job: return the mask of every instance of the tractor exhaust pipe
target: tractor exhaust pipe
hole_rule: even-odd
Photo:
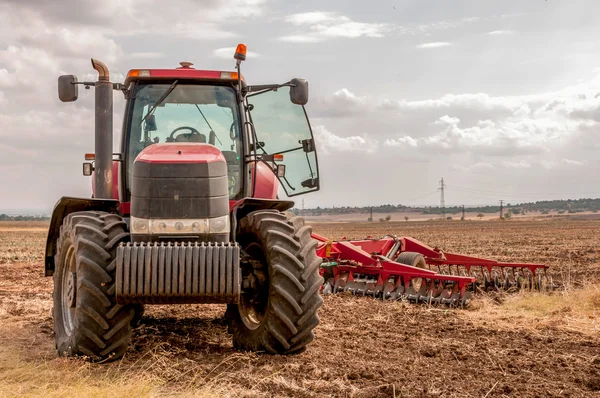
[[[113,139],[113,85],[110,81],[108,68],[105,64],[95,59],[91,59],[92,66],[98,73],[98,80],[95,84],[95,197],[103,199],[112,199],[113,195],[112,190],[112,161]]]

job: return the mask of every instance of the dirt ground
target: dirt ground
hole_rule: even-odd
[[[573,218],[596,220],[600,219],[600,213],[589,211],[573,214],[559,214],[558,211],[551,211],[546,214],[530,211],[525,214],[511,215],[510,221],[521,221],[540,220]],[[373,213],[373,218],[376,223],[390,215],[392,221],[397,222],[414,222],[433,221],[442,219],[441,215],[427,214],[417,211],[403,211],[402,210],[389,213]],[[311,222],[325,222],[329,223],[340,222],[366,222],[370,216],[370,212],[362,213],[330,214],[322,214],[318,216],[310,215],[306,215],[305,219]],[[499,213],[485,213],[473,212],[465,210],[465,220],[470,221],[499,221]],[[454,220],[460,220],[462,213],[449,213],[444,216],[450,217]]]
[[[444,249],[508,261],[545,262],[551,266],[552,274],[561,287],[552,296],[528,293],[478,296],[466,310],[454,310],[340,295],[325,297],[315,340],[304,354],[286,357],[234,351],[222,321],[224,306],[148,306],[140,327],[135,330],[131,348],[122,361],[99,365],[80,360],[55,358],[51,311],[52,279],[43,277],[43,253],[46,235],[45,224],[0,223],[0,396],[186,396],[311,397],[315,396],[364,397],[542,397],[551,396],[600,397],[600,220],[551,220],[510,222],[447,222],[314,224],[314,231],[331,238],[395,235],[410,236]]]

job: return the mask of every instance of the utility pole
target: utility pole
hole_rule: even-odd
[[[370,209],[370,220],[371,222],[375,221],[373,219],[373,211],[371,206]]]
[[[504,218],[503,217],[503,200],[498,201],[500,202],[500,219]]]
[[[465,219],[465,207],[466,206],[462,205],[462,216],[461,220],[464,221]]]
[[[440,201],[440,207],[442,215],[442,218],[444,221],[445,217],[445,204],[444,191],[446,186],[444,182],[444,181],[443,177],[440,181],[440,188],[437,189],[441,192]]]

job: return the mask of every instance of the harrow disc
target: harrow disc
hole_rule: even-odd
[[[504,282],[503,287],[506,291],[510,289],[511,285],[510,278],[510,274],[507,268],[504,271]]]
[[[382,293],[382,296],[383,300],[392,300],[396,299],[395,288],[394,284],[390,282],[386,283]],[[393,292],[393,297],[392,295]]]

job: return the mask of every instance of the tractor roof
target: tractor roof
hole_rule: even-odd
[[[237,82],[238,76],[237,72],[226,71],[200,70],[193,68],[191,62],[181,62],[180,67],[173,69],[131,69],[128,73],[124,83],[127,86],[134,81],[147,80],[171,80],[175,79],[184,80],[215,81],[224,81]],[[241,76],[241,80],[245,83],[243,76]]]

